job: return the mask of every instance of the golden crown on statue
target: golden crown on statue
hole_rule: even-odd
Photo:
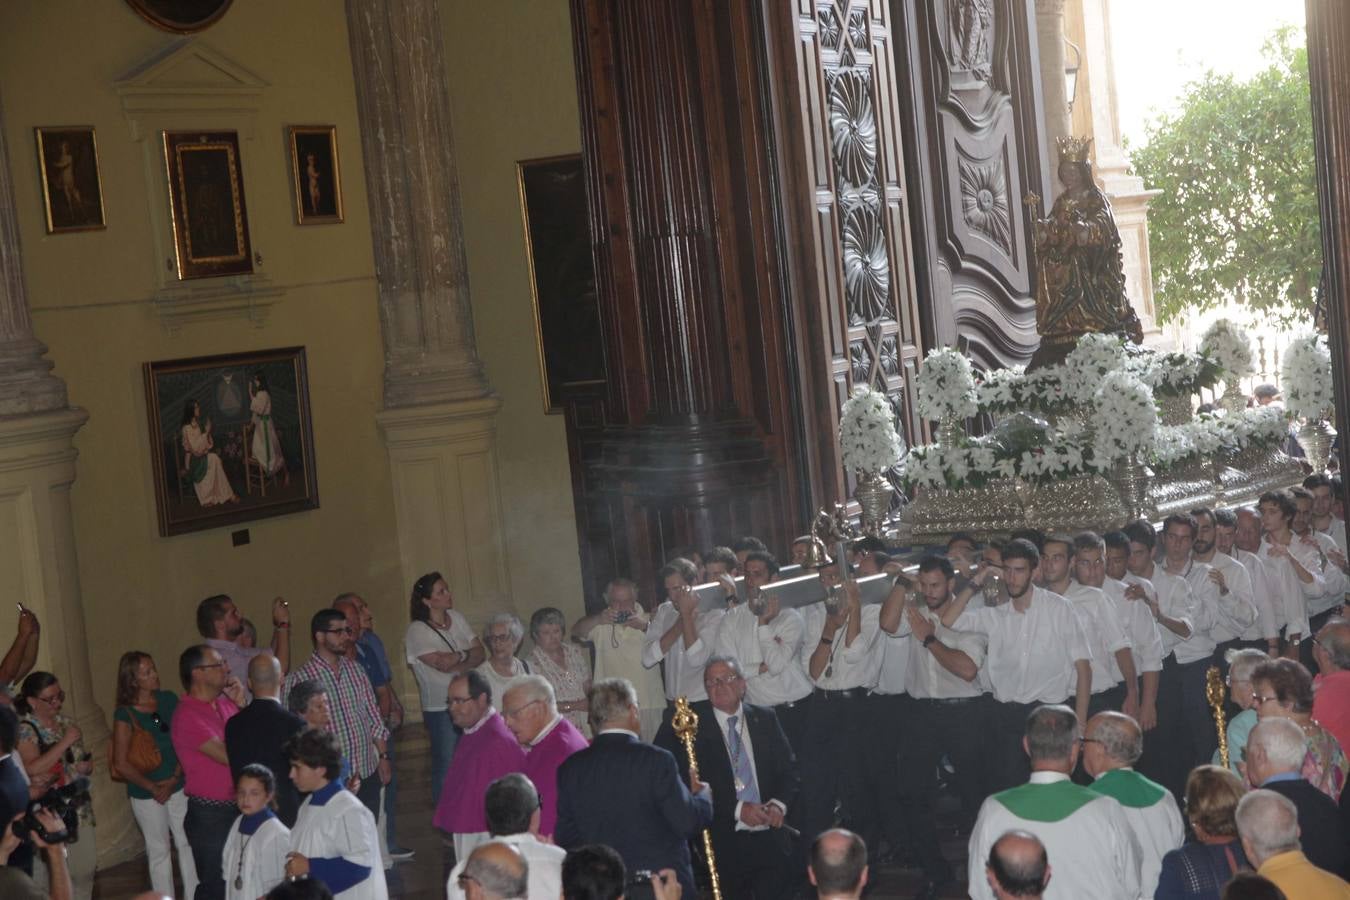
[[[1086,162],[1090,151],[1093,139],[1089,137],[1080,138],[1070,136],[1057,139],[1059,161]]]

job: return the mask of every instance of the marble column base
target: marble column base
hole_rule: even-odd
[[[513,608],[507,564],[504,521],[498,475],[495,423],[501,400],[491,396],[458,402],[386,409],[375,416],[389,452],[403,587],[407,593],[418,576],[434,570],[441,572],[455,597],[455,607],[478,629],[493,612]],[[409,677],[404,683],[404,702],[410,718],[421,716],[415,685]]]
[[[0,418],[0,598],[0,643],[8,647],[17,619],[16,600],[35,611],[41,626],[40,648],[35,668],[55,673],[67,694],[64,712],[73,718],[82,732],[82,743],[95,760],[91,791],[94,802],[98,863],[101,868],[130,858],[144,848],[128,804],[125,787],[110,780],[105,760],[110,729],[103,705],[113,703],[113,673],[103,673],[96,686],[91,673],[69,492],[76,475],[73,437],[88,419],[86,411],[70,408],[40,414]]]

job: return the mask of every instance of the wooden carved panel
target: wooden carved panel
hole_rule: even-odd
[[[870,384],[891,396],[908,440],[914,440],[922,428],[915,411],[912,376],[921,351],[918,305],[914,291],[896,65],[890,11],[883,0],[797,0],[792,6],[769,4],[769,38],[778,54],[777,121],[783,190],[790,213],[787,239],[798,246],[791,272],[806,434],[817,436],[806,447],[814,499],[819,504],[849,496],[853,474],[842,471],[835,442],[824,438],[836,432],[839,409],[854,384]]]
[[[1029,190],[1044,196],[1048,177],[1044,163],[1034,25],[1027,0],[932,0],[920,3],[893,2],[906,91],[902,99],[907,170],[911,184],[916,276],[926,342],[965,347],[978,364],[989,367],[1026,361],[1036,345],[1028,215],[1020,200]]]

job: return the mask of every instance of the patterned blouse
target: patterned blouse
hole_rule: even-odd
[[[1348,765],[1346,756],[1337,739],[1329,732],[1315,722],[1305,729],[1307,750],[1301,772],[1303,778],[1327,795],[1334,801],[1338,801],[1346,782]]]
[[[586,688],[592,677],[588,656],[575,644],[564,641],[562,645],[565,667],[561,667],[537,646],[532,649],[528,661],[530,670],[542,676],[550,682],[560,703],[586,700]],[[591,735],[586,710],[575,710],[562,714],[589,739]]]

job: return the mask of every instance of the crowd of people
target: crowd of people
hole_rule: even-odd
[[[955,802],[957,828],[969,834],[966,886],[972,897],[1122,898],[1350,897],[1350,798],[1344,794],[1350,733],[1350,622],[1343,615],[1350,573],[1339,484],[1318,474],[1293,491],[1270,491],[1252,508],[1195,510],[1104,535],[1020,533],[996,544],[957,534],[937,553],[901,560],[872,538],[815,568],[828,598],[794,609],[774,592],[783,570],[773,552],[751,536],[702,552],[682,548],[656,576],[663,600],[648,612],[633,580],[612,580],[599,610],[569,625],[558,608],[491,614],[478,634],[456,607],[446,578],[432,571],[413,584],[403,652],[418,685],[436,803],[432,820],[454,856],[447,898],[696,896],[713,869],[726,898],[857,897],[874,865],[902,864],[922,873],[921,897],[936,897],[958,879],[943,851],[936,808],[943,792]],[[310,655],[292,659],[290,606],[274,600],[267,646],[228,596],[210,596],[197,606],[198,642],[178,657],[179,694],[162,686],[154,658],[134,650],[119,661],[108,764],[124,785],[145,846],[152,891],[174,897],[174,857],[185,896],[203,900],[316,895],[384,899],[386,868],[413,855],[397,843],[392,735],[404,722],[389,657],[363,598],[346,592],[309,619]],[[0,683],[17,685],[0,709],[0,821],[20,821],[0,842],[5,896],[90,896],[93,869],[88,776],[97,761],[61,708],[66,695],[55,674],[33,670],[40,626],[27,610],[0,668]],[[1206,687],[1211,666],[1227,680],[1223,757]],[[885,572],[894,579],[882,601],[865,602],[856,578]],[[807,573],[808,538],[788,548],[794,576]],[[698,719],[692,737],[674,715],[681,697]]]

